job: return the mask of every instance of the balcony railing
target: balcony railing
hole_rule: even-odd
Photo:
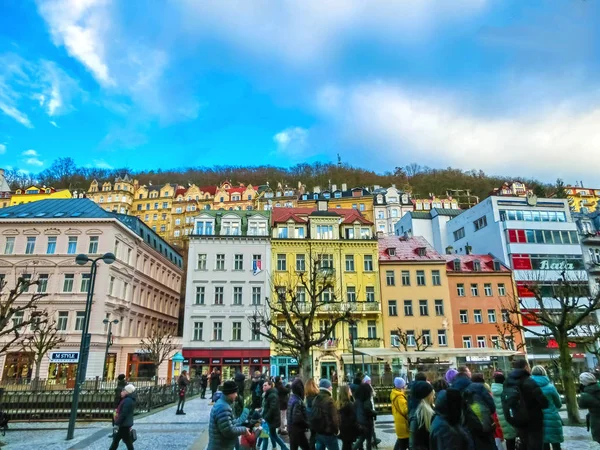
[[[354,347],[357,348],[376,348],[380,347],[381,343],[381,339],[379,338],[356,338],[354,341]],[[348,344],[350,348],[351,346],[351,340],[348,340]]]
[[[348,310],[359,313],[362,312],[369,312],[376,313],[381,312],[379,302],[334,302],[328,303],[319,306],[316,312],[318,315],[319,313],[342,312]],[[298,310],[302,313],[306,313],[310,312],[312,304],[309,302],[297,304]]]
[[[336,338],[331,338],[319,345],[319,349],[326,350],[336,350],[341,344],[340,340]]]

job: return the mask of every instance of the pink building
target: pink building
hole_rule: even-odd
[[[106,212],[89,199],[56,200],[39,201],[0,210],[0,278],[7,282],[6,289],[10,289],[20,275],[27,274],[46,281],[36,288],[49,294],[41,300],[39,308],[47,310],[65,336],[66,342],[46,355],[39,375],[58,384],[67,384],[75,378],[89,277],[90,265],[80,266],[75,264],[75,255],[83,253],[95,258],[110,251],[116,255],[116,261],[111,266],[99,261],[90,322],[91,345],[86,378],[106,376],[110,380],[124,372],[128,378],[146,378],[155,375],[153,366],[140,348],[141,339],[149,334],[152,328],[156,327],[176,333],[183,271],[181,256],[154,232],[135,217]],[[15,347],[0,358],[1,378],[4,383],[31,378],[34,373],[30,355]],[[118,320],[117,324],[112,326],[113,343],[109,350],[106,367],[103,367],[108,331],[103,319]],[[170,364],[165,363],[159,369],[158,376],[165,379],[170,372]],[[71,358],[59,353],[71,353]],[[13,320],[23,320],[27,317],[18,317]]]

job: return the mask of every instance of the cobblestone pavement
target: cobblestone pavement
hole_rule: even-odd
[[[176,405],[141,418],[136,418],[134,426],[138,433],[138,439],[135,444],[135,450],[156,450],[160,449],[179,450],[187,450],[192,449],[202,433],[207,428],[210,412],[207,400],[197,398],[187,402],[185,408],[186,415],[175,415]],[[0,441],[8,444],[1,449],[14,450],[107,450],[112,440],[108,437],[113,429],[108,422],[78,423],[76,428],[75,437],[72,441],[66,441],[67,422],[53,422],[51,423],[10,423],[10,428],[5,437],[0,437]],[[120,448],[124,449],[125,445],[121,443]]]

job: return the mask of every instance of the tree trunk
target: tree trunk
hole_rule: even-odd
[[[302,378],[305,381],[313,377],[312,357],[311,356],[310,350],[306,349],[301,349],[299,356],[299,371]]]
[[[568,336],[560,337],[557,341],[559,348],[559,363],[565,398],[568,416],[568,421],[570,425],[575,425],[580,423],[580,418],[576,395],[576,389],[572,366],[572,358],[569,351],[568,342]]]
[[[37,391],[41,385],[40,376],[41,365],[43,358],[44,355],[41,355],[36,358],[35,365],[36,365],[35,370],[35,376],[33,384],[33,387],[34,391]]]

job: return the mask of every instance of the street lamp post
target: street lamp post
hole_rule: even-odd
[[[115,262],[116,258],[113,253],[106,253],[103,256],[93,259],[84,254],[77,255],[75,262],[79,265],[84,265],[91,261],[90,282],[87,296],[82,334],[79,353],[79,359],[74,389],[70,416],[67,435],[67,440],[73,439],[76,419],[77,417],[79,396],[82,384],[85,380],[90,344],[91,336],[88,332],[91,313],[92,300],[94,292],[97,269],[97,262],[101,260],[106,264],[110,265]]]
[[[103,322],[104,324],[108,324],[108,331],[107,340],[104,359],[103,370],[103,380],[106,380],[107,377],[108,379],[107,360],[109,348],[112,344],[111,345],[112,329],[112,324],[117,325],[119,322],[118,318],[111,321],[108,319],[104,319]],[[104,376],[104,371],[106,371],[106,376]]]

